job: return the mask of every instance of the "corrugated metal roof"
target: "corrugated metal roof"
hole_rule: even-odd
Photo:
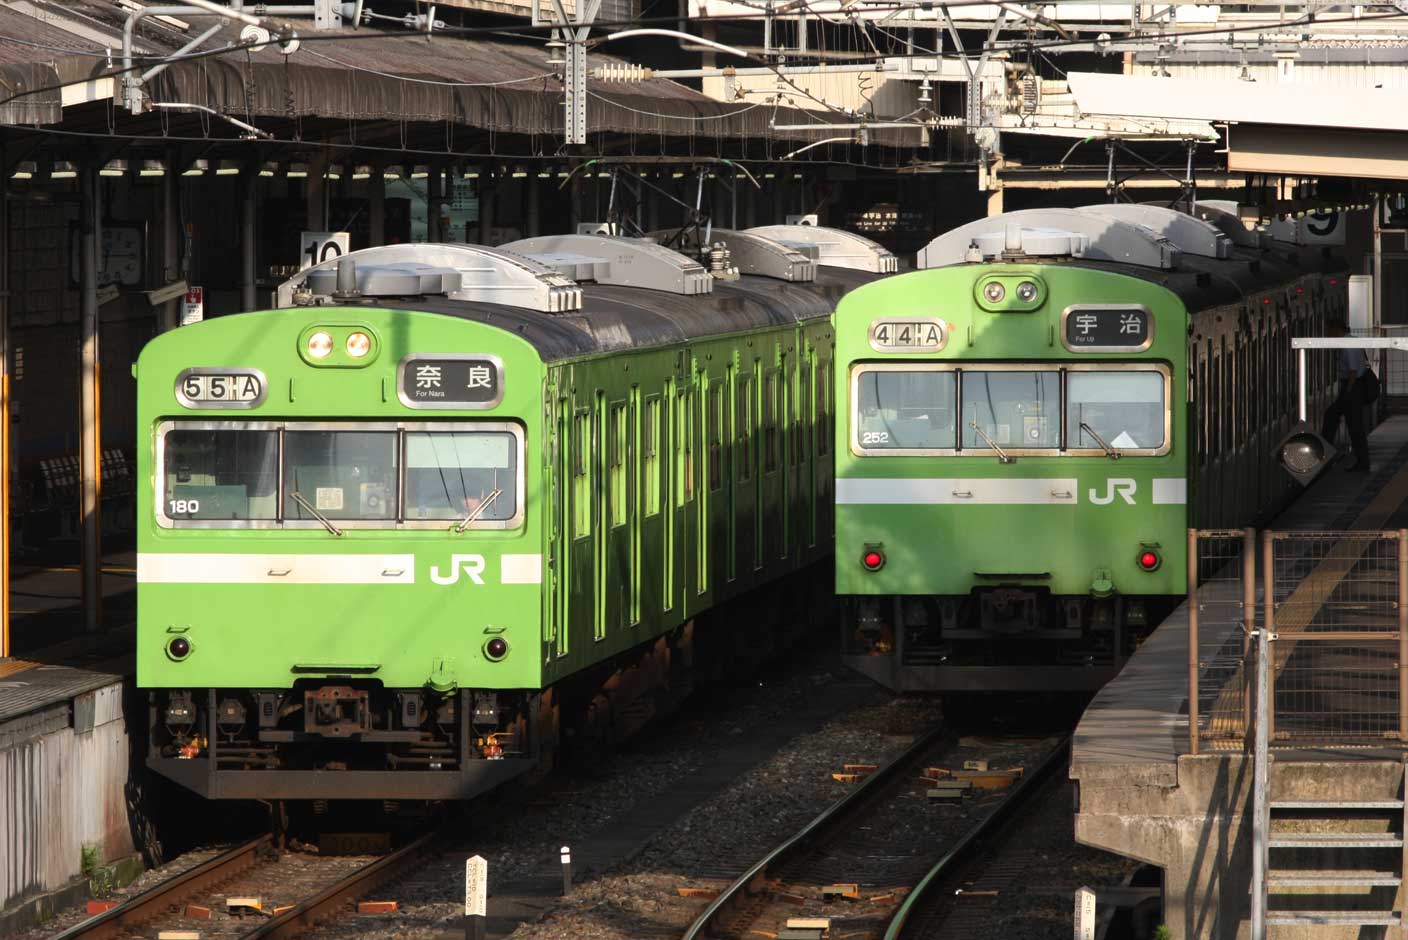
[[[264,117],[443,122],[498,132],[558,135],[563,131],[562,87],[542,45],[365,29],[347,33],[314,33],[301,23],[304,42],[297,53],[286,57],[274,45],[257,52],[242,50],[172,65],[145,86],[154,101],[196,103],[245,119]],[[825,129],[778,133],[769,125],[817,122],[815,113],[757,102],[730,105],[663,78],[622,85],[588,79],[588,125],[592,131],[682,137],[812,140],[833,134]],[[106,58],[94,58],[108,35],[117,66],[124,11],[114,4],[91,0],[59,5],[49,0],[12,0],[11,9],[0,7],[0,35],[76,52],[68,55],[34,45],[0,41],[0,78],[15,89],[110,73]],[[190,29],[182,30],[148,17],[139,22],[137,35],[150,52],[170,51],[218,21],[218,17],[182,16]],[[10,123],[54,124],[63,120],[56,94],[22,98],[0,107],[0,120]],[[921,135],[880,132],[880,142],[915,146]],[[206,46],[237,39],[238,28],[231,24]],[[590,66],[620,63],[619,59],[592,52]]]

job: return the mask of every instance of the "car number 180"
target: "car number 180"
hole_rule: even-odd
[[[263,401],[266,391],[264,376],[256,369],[188,369],[178,377],[176,385],[176,398],[187,408],[253,408]]]

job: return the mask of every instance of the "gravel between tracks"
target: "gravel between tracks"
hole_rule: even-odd
[[[203,848],[187,852],[166,864],[146,871],[128,886],[115,890],[106,896],[107,900],[124,901],[209,860],[232,846],[230,844]],[[18,932],[11,940],[45,940],[86,920],[88,916],[83,906],[58,912],[53,918],[38,926]]]

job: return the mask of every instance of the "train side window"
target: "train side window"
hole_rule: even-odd
[[[745,374],[739,376],[736,385],[737,391],[735,427],[735,443],[737,458],[737,481],[744,482],[750,480],[752,476],[754,416],[752,376]]]
[[[721,489],[723,481],[722,458],[723,390],[722,384],[712,384],[708,391],[707,426],[707,435],[709,466],[709,490],[714,491]]]
[[[830,364],[819,365],[812,371],[815,384],[813,403],[813,431],[816,443],[816,454],[823,457],[829,454],[830,437],[828,421],[830,390]]]
[[[661,423],[661,400],[657,395],[646,398],[645,407],[645,417],[642,431],[643,439],[645,512],[647,516],[658,514],[661,508],[660,498],[661,490],[661,463],[659,455],[662,428]]]
[[[764,472],[769,473],[776,471],[778,464],[778,396],[779,392],[778,373],[774,369],[765,374],[763,393],[763,410],[762,419],[764,439]]]
[[[627,423],[625,419],[626,403],[613,403],[610,407],[608,430],[609,438],[610,496],[611,503],[610,512],[613,527],[623,526],[626,522],[627,508],[627,492],[626,479]]]
[[[572,454],[573,475],[572,492],[573,532],[575,538],[583,538],[591,535],[591,475],[589,471],[592,440],[590,410],[580,409],[573,415]]]

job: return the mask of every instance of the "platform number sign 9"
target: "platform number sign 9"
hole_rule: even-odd
[[[945,346],[947,335],[947,327],[943,321],[931,318],[888,318],[873,321],[869,331],[869,343],[875,351],[885,353],[937,352]]]
[[[349,253],[350,245],[350,236],[348,232],[317,232],[303,231],[300,237],[300,270],[305,270],[318,264],[341,257]]]

